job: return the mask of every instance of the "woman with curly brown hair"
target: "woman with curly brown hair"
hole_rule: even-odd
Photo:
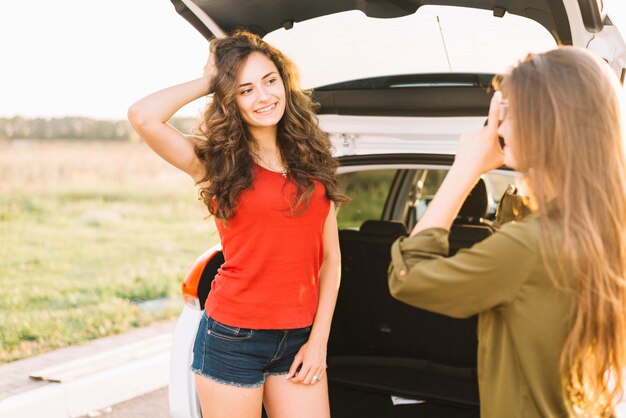
[[[200,195],[215,220],[220,236],[225,260],[212,284],[196,337],[192,366],[204,417],[260,417],[263,404],[270,417],[326,417],[330,416],[326,375],[326,347],[339,284],[340,260],[335,207],[347,199],[338,190],[335,172],[337,164],[331,155],[329,138],[319,127],[311,98],[300,88],[294,65],[280,52],[255,35],[239,31],[227,37],[211,40],[211,53],[201,78],[161,90],[146,97],[131,106],[128,113],[131,124],[153,150],[168,162],[190,175],[200,187]],[[183,105],[208,94],[214,94],[205,111],[199,136],[185,136],[166,123]]]
[[[482,417],[611,417],[624,393],[624,372],[626,368],[626,157],[618,91],[618,80],[607,63],[583,48],[564,47],[539,54],[532,54],[495,80],[497,91],[491,102],[488,126],[462,135],[456,158],[441,187],[409,237],[398,240],[393,246],[389,278],[390,293],[408,304],[455,317],[479,316],[478,378]],[[451,257],[446,257],[448,231],[465,197],[481,175],[504,164],[520,172],[527,196],[522,197],[510,189],[500,203],[497,214],[499,229],[494,235]],[[504,139],[504,149],[499,146],[498,135]]]

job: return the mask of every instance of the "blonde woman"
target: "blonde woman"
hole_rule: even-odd
[[[528,57],[494,81],[497,90],[491,102],[488,126],[462,135],[456,159],[438,193],[409,237],[394,242],[388,282],[393,295],[405,303],[459,318],[479,314],[478,375],[482,417],[610,417],[623,393],[622,372],[625,366],[626,331],[626,165],[616,78],[606,63],[588,51],[569,46]],[[480,176],[504,163],[521,173],[527,196],[523,199],[510,190],[501,201],[497,223],[502,224],[510,217],[517,220],[503,225],[493,236],[447,259],[447,233],[461,204]],[[499,148],[498,135],[504,137],[505,147]],[[523,218],[527,205],[532,213]]]

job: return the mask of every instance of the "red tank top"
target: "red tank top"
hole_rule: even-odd
[[[235,215],[225,224],[215,217],[216,224],[220,237],[225,261],[218,270],[205,305],[206,314],[218,321],[237,327],[257,329],[285,329],[306,327],[312,324],[317,309],[318,297],[318,277],[323,257],[323,228],[330,206],[324,186],[314,179],[315,188],[310,198],[307,211],[294,217],[289,207],[297,187],[279,173],[268,170],[253,164],[254,181],[250,188],[240,193]]]

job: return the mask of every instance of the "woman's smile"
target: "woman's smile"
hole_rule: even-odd
[[[270,113],[277,108],[278,101],[266,106],[253,111],[255,112],[255,113],[263,115],[268,115],[266,114]]]

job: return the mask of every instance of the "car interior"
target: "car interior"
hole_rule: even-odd
[[[391,298],[387,284],[387,269],[390,262],[390,247],[397,238],[408,235],[432,195],[422,193],[438,187],[445,174],[445,170],[392,170],[387,183],[389,194],[368,199],[368,203],[383,205],[380,211],[394,203],[401,220],[391,220],[376,218],[366,219],[357,227],[339,216],[339,235],[342,258],[342,278],[329,341],[327,362],[332,416],[341,418],[408,417],[479,417],[479,404],[476,365],[477,339],[476,335],[477,317],[455,319],[410,306]],[[490,219],[494,217],[485,181],[480,180],[466,200],[450,231],[450,255],[487,237],[494,232]],[[209,261],[203,273],[199,289],[200,300],[204,301],[217,270],[224,258],[220,254]],[[398,197],[392,196],[393,190],[406,196],[408,204],[398,205]],[[354,198],[367,199],[369,195],[355,191]],[[434,175],[435,183],[426,180],[429,171]],[[369,175],[385,176],[374,171]],[[421,185],[418,191],[410,185]],[[410,186],[404,187],[398,181]]]
[[[365,220],[358,229],[340,229],[339,234],[342,257],[342,280],[328,348],[328,373],[331,383],[331,401],[335,403],[340,417],[421,416],[436,417],[460,416],[466,417],[478,416],[478,387],[476,374],[477,318],[455,319],[409,306],[391,297],[387,284],[387,271],[390,261],[390,247],[397,238],[408,235],[409,230],[404,222],[381,220]],[[482,179],[467,198],[450,232],[450,255],[487,237],[494,231],[486,217],[489,210],[486,185]],[[378,398],[374,393],[400,396],[427,401],[422,403],[394,405],[388,397]],[[360,405],[372,403],[370,407],[357,413],[353,406],[359,390],[362,398],[356,402]]]

